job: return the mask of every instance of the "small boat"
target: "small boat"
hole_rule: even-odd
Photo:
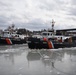
[[[11,33],[8,31],[4,31],[2,35],[0,37],[0,45],[7,45],[18,44],[22,44],[26,43],[26,39],[24,37],[24,39],[18,36],[20,35],[15,33]]]

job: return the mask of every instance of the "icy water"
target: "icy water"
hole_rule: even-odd
[[[0,46],[0,75],[76,75],[76,48],[71,48],[55,49],[49,49],[33,50],[33,49],[31,50],[28,48],[26,44],[24,45],[18,45],[6,46],[8,45],[4,46]]]

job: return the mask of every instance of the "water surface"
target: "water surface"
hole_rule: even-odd
[[[37,49],[33,50],[33,49],[31,50],[28,48],[26,44],[22,45],[15,45],[7,46],[9,45],[4,46],[0,46],[0,75],[76,75],[76,48],[71,48],[55,49],[47,49],[35,50]]]

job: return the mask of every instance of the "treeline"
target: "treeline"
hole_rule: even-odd
[[[22,34],[27,35],[32,35],[34,33],[32,31],[25,29],[20,28],[20,29],[15,30],[17,31],[17,34],[21,34],[22,36]]]

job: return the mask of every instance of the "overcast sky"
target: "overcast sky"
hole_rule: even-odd
[[[55,29],[71,28],[76,28],[76,0],[0,0],[0,29],[4,29],[11,25],[13,22],[17,28],[25,28],[31,30],[40,30],[45,28],[46,29],[51,28],[51,23],[53,18],[55,22]]]

